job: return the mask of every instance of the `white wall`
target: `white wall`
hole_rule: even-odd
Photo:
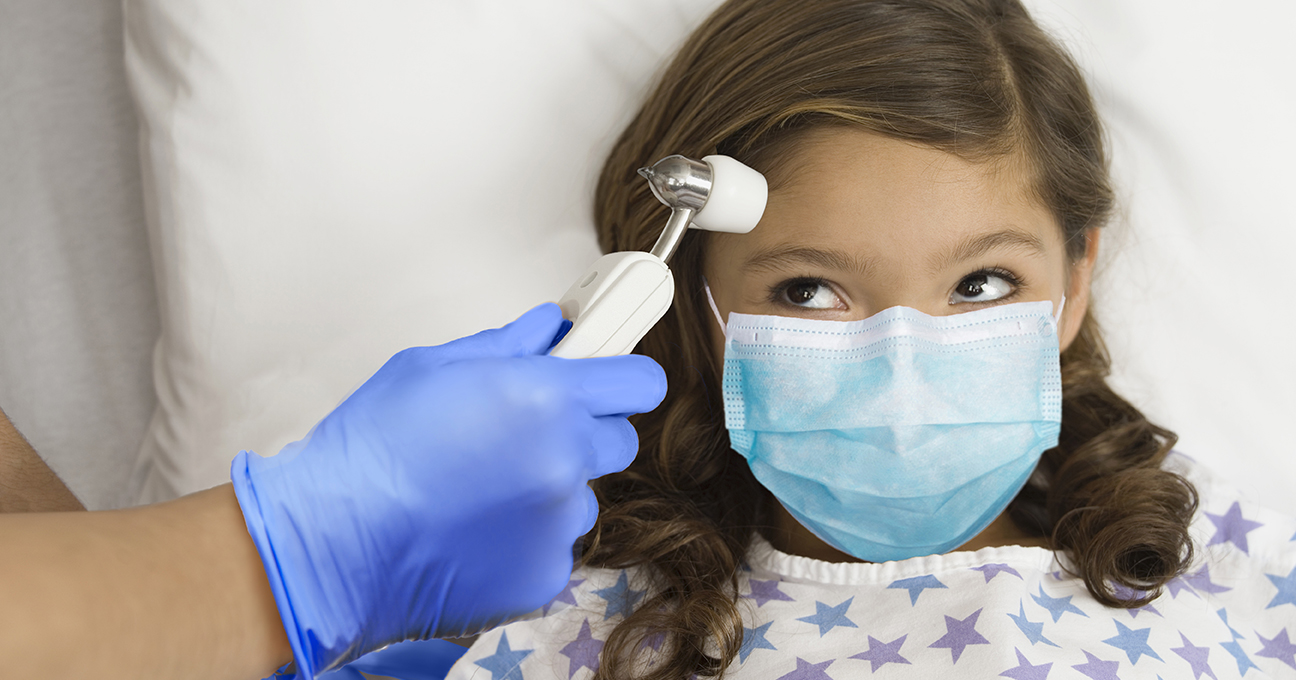
[[[154,403],[149,371],[150,353],[159,328],[143,214],[135,116],[126,87],[122,56],[121,9],[119,0],[0,0],[0,406],[83,502],[94,509],[124,504],[128,478]]]

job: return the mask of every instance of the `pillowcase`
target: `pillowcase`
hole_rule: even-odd
[[[1029,0],[1037,18],[1063,40],[1085,67],[1110,137],[1120,213],[1104,235],[1093,297],[1113,359],[1113,387],[1157,423],[1178,433],[1177,447],[1265,505],[1296,515],[1296,497],[1289,491],[1296,474],[1296,454],[1286,427],[1296,413],[1296,354],[1290,349],[1296,326],[1285,311],[1291,255],[1296,251],[1296,206],[1287,198],[1296,180],[1296,139],[1285,132],[1296,117],[1296,47],[1284,29],[1296,20],[1296,4],[1262,0],[1231,5],[1226,12],[1186,11],[1184,4],[1165,0],[1114,3],[1088,0]]]
[[[242,448],[270,455],[308,429],[395,352],[409,345],[434,344],[507,322],[535,303],[555,299],[598,254],[590,214],[593,180],[611,143],[642,99],[655,71],[719,0],[497,2],[125,0],[127,66],[140,114],[147,206],[163,327],[154,362],[159,405],[140,453],[135,482],[139,501],[159,500],[227,481],[229,460]],[[1123,214],[1106,232],[1095,295],[1114,358],[1116,387],[1155,420],[1181,434],[1180,448],[1276,507],[1296,513],[1296,499],[1287,490],[1296,468],[1282,425],[1296,412],[1296,354],[1288,349],[1294,328],[1282,313],[1289,260],[1296,247],[1296,208],[1282,198],[1296,182],[1296,139],[1283,133],[1296,113],[1296,47],[1281,31],[1295,22],[1296,6],[1276,1],[1231,5],[1227,12],[1188,12],[1177,2],[1097,3],[1087,0],[1027,0],[1040,21],[1060,35],[1085,66],[1111,134]]]
[[[126,0],[126,64],[139,112],[149,226],[163,323],[153,368],[159,404],[141,449],[134,481],[140,503],[165,499],[228,481],[230,460],[243,448],[268,456],[300,437],[393,354],[408,346],[437,344],[507,322],[538,303],[557,299],[598,254],[590,212],[594,180],[607,151],[645,94],[653,73],[716,2],[581,0],[557,3],[255,0]]]

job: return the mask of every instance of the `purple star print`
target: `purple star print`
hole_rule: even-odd
[[[780,580],[760,580],[752,579],[749,581],[751,589],[750,594],[743,597],[755,600],[758,608],[770,601],[794,601],[794,599],[781,591],[778,586]]]
[[[889,643],[883,643],[872,636],[868,636],[869,649],[864,652],[850,656],[849,658],[869,661],[871,665],[871,672],[875,672],[888,663],[911,664],[911,662],[898,653],[908,635],[904,635]]]
[[[925,589],[947,589],[948,587],[937,579],[932,575],[925,575],[923,576],[896,580],[886,587],[889,589],[903,589],[908,591],[911,599],[911,606],[916,606],[917,599]]]
[[[944,617],[947,628],[947,633],[933,644],[929,645],[930,648],[947,648],[951,650],[953,662],[957,663],[965,648],[970,645],[989,644],[988,640],[974,629],[981,610],[979,609],[965,619],[959,620],[947,615]]]
[[[833,661],[832,659],[816,664],[812,664],[796,656],[797,669],[780,677],[778,680],[832,680],[832,678],[826,674],[825,670]]]
[[[1176,654],[1185,659],[1190,665],[1194,674],[1194,680],[1198,679],[1204,674],[1213,679],[1219,680],[1208,664],[1209,648],[1194,646],[1181,631],[1181,639],[1184,647],[1170,649]]]
[[[586,579],[573,579],[569,580],[568,585],[552,600],[544,605],[542,609],[542,614],[547,615],[548,611],[554,604],[563,603],[574,606],[577,604],[574,595],[574,589],[586,581]]]
[[[1018,661],[1018,666],[1013,668],[1008,669],[999,674],[1000,677],[1007,677],[1016,680],[1046,680],[1052,665],[1051,662],[1036,666],[1031,664],[1020,650],[1015,649],[1016,654]]]
[[[1127,600],[1145,596],[1147,592],[1127,587],[1120,584],[1112,584],[1114,593],[1118,598]],[[1149,612],[1165,618],[1151,603],[1140,607],[1127,610],[1132,618],[1136,619],[1139,613]]]
[[[1072,666],[1073,668],[1092,680],[1120,680],[1116,673],[1120,663],[1116,661],[1107,661],[1099,659],[1089,652],[1082,650],[1087,659],[1086,663]]]
[[[576,639],[564,646],[560,653],[569,657],[569,680],[582,668],[588,668],[592,671],[597,671],[599,655],[605,643],[593,637],[588,619],[585,619]]]
[[[1006,564],[998,563],[988,564],[970,568],[970,570],[982,572],[986,583],[988,583],[1001,573],[1007,573],[1022,579],[1020,573],[1010,566]]]
[[[1220,585],[1212,581],[1210,577],[1209,565],[1204,565],[1201,569],[1194,573],[1184,577],[1184,579],[1196,592],[1214,594],[1230,591],[1233,588]]]
[[[1166,584],[1172,598],[1177,599],[1178,594],[1182,591],[1186,591],[1200,598],[1200,597],[1187,581],[1182,577],[1175,577]]]
[[[1258,656],[1277,659],[1296,670],[1296,645],[1290,641],[1287,629],[1284,628],[1270,640],[1257,632],[1259,638],[1263,647],[1261,651],[1254,653]]]
[[[666,638],[665,634],[659,631],[645,637],[639,646],[642,648],[649,648],[654,651],[659,651],[661,647],[664,643]]]
[[[1239,503],[1235,501],[1224,515],[1216,515],[1208,512],[1204,513],[1217,529],[1207,545],[1214,545],[1227,542],[1231,542],[1244,553],[1249,554],[1247,538],[1248,533],[1264,525],[1259,522],[1245,519],[1242,515]]]

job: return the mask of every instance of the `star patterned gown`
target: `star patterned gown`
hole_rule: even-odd
[[[1251,504],[1177,454],[1166,465],[1190,477],[1203,499],[1192,529],[1198,556],[1188,573],[1172,581],[1159,598],[1142,609],[1105,608],[1090,596],[1081,580],[1062,571],[1058,555],[1043,548],[1009,546],[875,564],[836,564],[780,553],[756,535],[739,582],[745,621],[741,651],[723,677],[745,680],[840,680],[848,678],[1009,678],[1019,680],[1247,679],[1296,678],[1296,520]],[[449,680],[577,680],[591,677],[608,634],[646,595],[645,579],[634,570],[579,569],[565,590],[533,618],[511,623],[482,635],[448,674]]]

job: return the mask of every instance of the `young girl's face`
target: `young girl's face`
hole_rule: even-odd
[[[730,312],[846,321],[863,319],[893,306],[906,306],[937,317],[1015,302],[1067,300],[1058,335],[1063,349],[1076,337],[1087,302],[1090,276],[1097,247],[1096,231],[1090,233],[1087,257],[1073,264],[1067,256],[1063,235],[1053,215],[1031,195],[1024,172],[1013,161],[974,163],[942,151],[857,130],[835,127],[807,132],[775,172],[767,208],[758,226],[749,234],[710,234],[703,267],[722,319]],[[822,544],[785,513],[776,524],[775,546],[799,554],[840,560],[843,555]],[[1022,541],[1005,515],[962,549]],[[723,355],[724,336],[716,323],[710,333],[718,357]]]

